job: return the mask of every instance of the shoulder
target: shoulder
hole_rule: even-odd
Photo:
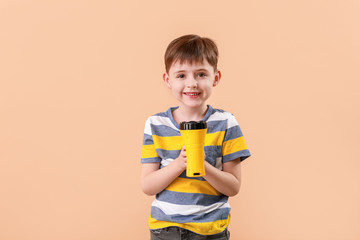
[[[149,123],[157,125],[164,124],[166,125],[170,120],[170,118],[169,113],[170,109],[164,112],[159,112],[148,117],[146,121]],[[171,115],[171,112],[170,113]]]
[[[232,113],[225,110],[216,108],[211,108],[212,112],[208,120],[210,122],[214,122],[219,123],[221,122],[225,124],[225,126],[223,126],[227,129],[234,127],[238,127],[239,126],[238,122],[235,117]]]
[[[159,112],[147,118],[146,123],[146,128],[150,130],[150,129],[152,130],[147,132],[152,132],[153,134],[160,135],[164,135],[162,134],[165,130],[167,132],[173,130],[171,131],[176,131],[177,129],[173,122],[171,118],[171,114],[172,108],[169,108],[167,111],[163,112]]]
[[[229,120],[231,121],[235,120],[236,122],[235,116],[231,113],[225,110],[216,108],[212,108],[211,111],[212,111],[209,117],[208,121],[225,121],[223,120],[229,121]]]

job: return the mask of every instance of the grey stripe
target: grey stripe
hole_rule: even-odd
[[[222,157],[222,146],[205,146],[205,152],[206,158],[205,158],[207,162],[214,166],[216,165],[216,158],[221,157]]]
[[[166,125],[152,125],[151,123],[151,127],[153,135],[162,136],[162,137],[175,136],[180,136],[180,131],[177,131],[171,127],[170,127]]]
[[[213,107],[213,112],[212,113],[218,112],[223,113],[225,112],[225,110],[214,108]]]
[[[220,202],[227,202],[228,198],[229,197],[224,195],[220,196],[217,196],[204,194],[196,193],[187,193],[164,190],[165,191],[163,191],[157,195],[156,199],[160,201],[162,201],[174,204],[185,205],[198,205],[207,206]]]
[[[224,142],[230,140],[240,137],[244,136],[243,135],[241,130],[239,126],[237,125],[232,127],[227,130],[224,138]]]
[[[168,116],[167,112],[159,112],[161,113],[154,114],[154,116],[167,117],[168,117]]]
[[[240,158],[241,161],[245,160],[247,158],[251,155],[249,150],[247,149],[240,151],[227,155],[223,157],[223,163],[228,162],[237,158]]]
[[[143,145],[150,145],[154,144],[152,136],[148,134],[144,133],[143,140]]]
[[[159,162],[159,163],[161,162],[161,158],[157,157],[153,158],[143,158],[141,159],[141,163],[154,163]]]
[[[227,127],[227,120],[221,120],[219,121],[208,121],[207,124],[207,133],[213,133],[221,131],[225,131]]]
[[[169,159],[167,158],[176,159],[178,157],[181,151],[182,150],[168,150],[160,149],[156,149],[156,151],[161,158],[164,159]]]

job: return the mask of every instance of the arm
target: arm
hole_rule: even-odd
[[[156,194],[160,192],[166,188],[176,178],[186,169],[186,154],[185,147],[183,147],[178,158],[174,160],[167,166],[163,168],[159,169],[160,163],[148,163],[142,164],[141,181],[141,186],[144,193],[151,196]]]
[[[204,177],[215,189],[223,194],[231,197],[236,195],[239,192],[241,183],[241,169],[240,158],[236,159],[223,164],[223,169],[222,171],[216,168],[207,162],[205,160],[205,171],[206,175]]]

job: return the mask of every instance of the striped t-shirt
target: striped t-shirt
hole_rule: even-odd
[[[149,220],[149,229],[157,229],[172,226],[177,226],[204,235],[209,235],[221,232],[228,226],[230,218],[230,206],[228,202],[228,196],[222,194],[215,189],[203,177],[186,177],[186,170],[178,177],[164,190],[158,194],[152,204]],[[207,122],[207,133],[205,139],[205,160],[217,168],[222,170],[222,164],[238,158],[242,161],[250,156],[240,128],[235,118],[232,114],[222,110],[215,109],[208,105],[208,110],[203,120]],[[148,118],[145,125],[141,162],[145,164],[149,163],[160,162],[160,168],[166,167],[170,162],[178,157],[184,143],[180,134],[179,126],[173,118],[172,113],[178,107],[170,108],[165,112],[156,114]]]

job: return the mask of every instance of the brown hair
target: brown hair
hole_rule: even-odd
[[[179,60],[181,64],[185,61],[189,61],[190,65],[193,62],[203,62],[205,58],[209,64],[213,67],[215,72],[217,70],[218,54],[218,49],[214,41],[208,38],[197,36],[199,35],[185,35],[175,39],[169,44],[164,55],[166,72],[168,73],[170,68],[173,63]]]

